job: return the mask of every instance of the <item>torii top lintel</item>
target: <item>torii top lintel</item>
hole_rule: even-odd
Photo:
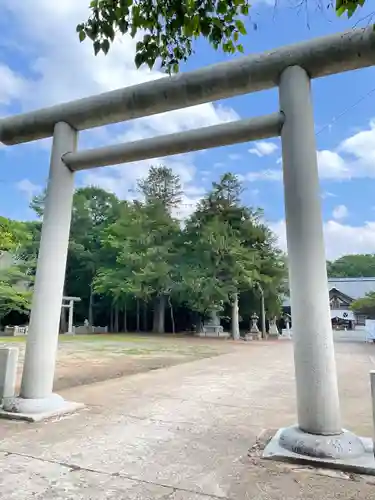
[[[272,88],[278,85],[280,75],[287,67],[297,65],[303,67],[311,78],[315,78],[375,65],[375,32],[372,26],[365,29],[357,29],[278,48],[274,50],[233,59],[232,61],[215,64],[197,70],[159,79],[70,102],[6,118],[0,120],[0,141],[7,145],[16,144],[51,137],[56,123],[64,121],[77,130],[82,130],[133,119],[257,91]]]

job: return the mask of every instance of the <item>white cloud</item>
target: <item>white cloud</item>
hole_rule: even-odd
[[[250,182],[265,181],[281,181],[283,176],[281,170],[271,169],[267,169],[269,170],[263,170],[256,172],[248,172],[247,174],[243,175],[243,179],[246,181]]]
[[[126,165],[118,165],[88,172],[84,178],[84,184],[98,186],[114,193],[121,198],[128,198],[132,199],[137,198],[136,185],[138,179],[146,176],[151,165],[155,165],[159,163],[152,160],[144,160],[146,161],[137,162]],[[179,174],[182,182],[183,193],[180,205],[173,210],[173,215],[182,221],[194,212],[197,204],[205,194],[205,189],[193,183],[194,173],[194,166],[189,170],[186,163],[171,160],[163,161],[164,165],[173,169],[174,173]],[[125,168],[129,170],[127,176],[122,175]],[[108,169],[111,169],[111,175],[108,175]]]
[[[355,178],[375,178],[375,120],[371,120],[369,124],[368,128],[362,131],[358,132],[342,141],[333,151],[327,150],[318,152],[320,178],[339,179],[345,180]]]
[[[134,64],[134,57],[137,40],[126,35],[116,40],[107,56],[100,54],[95,58],[90,40],[80,44],[75,29],[76,24],[86,19],[89,1],[85,0],[64,0],[57,6],[49,0],[25,0],[16,6],[12,0],[2,0],[3,8],[7,7],[13,14],[12,22],[23,32],[25,38],[29,40],[33,53],[30,59],[34,77],[29,81],[30,91],[21,99],[25,108],[51,105],[61,102],[140,83],[164,77],[166,75],[160,71],[143,68],[137,70]],[[137,125],[134,135],[139,138],[152,134],[144,133],[140,135],[137,132],[147,126],[155,133],[168,133],[203,126],[207,126],[235,119],[237,115],[233,109],[209,103],[193,107],[152,116],[146,126],[144,119],[131,122]],[[59,20],[58,36],[56,32],[56,18]],[[30,18],[31,2],[35,15]]]
[[[349,179],[351,175],[350,171],[345,161],[337,152],[328,150],[323,150],[321,151],[317,151],[317,158],[320,178],[329,179]]]
[[[242,157],[242,155],[237,153],[231,153],[233,154],[229,154],[228,157],[229,159],[234,161],[236,160],[240,160]]]
[[[27,87],[25,80],[14,72],[7,66],[0,63],[0,105],[9,105],[14,100],[18,98],[24,94]]]
[[[248,152],[255,155],[259,157],[267,156],[273,154],[276,150],[277,152],[278,147],[275,143],[267,141],[258,141],[254,143],[254,147],[250,148]]]
[[[42,188],[41,186],[36,184],[29,180],[29,179],[26,178],[19,181],[15,184],[16,188],[24,194],[25,194],[28,200],[30,200],[43,189]]]
[[[335,220],[341,220],[345,218],[349,215],[349,212],[346,206],[344,205],[338,205],[333,209],[332,216]]]
[[[334,197],[337,197],[337,195],[331,192],[327,191],[326,191],[324,192],[323,192],[321,196],[323,200],[324,199],[330,198]]]
[[[19,108],[25,111],[91,95],[160,78],[166,76],[161,71],[135,68],[134,57],[137,40],[127,35],[116,40],[107,56],[101,54],[94,56],[91,41],[80,44],[76,31],[76,25],[87,18],[89,1],[85,0],[65,0],[56,3],[49,0],[24,0],[16,5],[13,0],[0,0],[0,15],[8,16],[14,32],[19,33],[20,45],[24,57],[29,63],[25,75],[16,76],[10,69],[0,70],[1,86],[5,87],[0,92],[0,102],[8,103],[10,99],[18,99]],[[218,104],[207,103],[201,105],[136,120],[110,128],[98,129],[82,134],[83,143],[92,147],[110,143],[134,140],[207,126],[238,119],[237,113],[231,108]],[[146,173],[150,162],[146,161],[126,166],[92,171],[83,175],[84,183],[95,183],[123,193],[130,188],[135,178]],[[191,154],[167,160],[159,159],[165,164],[171,164],[186,178],[192,179],[196,173]],[[153,165],[158,160],[152,160]]]
[[[121,165],[117,165],[93,170],[85,172],[83,176],[83,183],[87,185],[97,185],[105,189],[113,192],[121,198],[128,198],[133,196],[137,180],[146,177],[150,167],[154,165],[162,164],[172,169],[174,173],[179,175],[184,188],[193,184],[195,173],[195,165],[182,155],[180,157],[161,159],[152,159]]]
[[[375,119],[369,122],[369,125],[367,129],[360,131],[340,142],[336,148],[317,151],[317,159],[320,179],[341,180],[349,180],[355,178],[375,178]],[[270,154],[277,149],[277,145],[273,143],[265,142],[256,143],[256,146],[248,151],[260,157],[266,154]],[[276,170],[256,174],[251,176],[252,180],[281,180],[282,176],[276,174]],[[266,150],[259,148],[259,144],[266,144]],[[269,153],[266,151],[268,145],[274,146],[274,150],[268,149]],[[282,159],[278,157],[276,164],[282,163]],[[268,172],[274,172],[271,176]]]
[[[332,260],[346,254],[365,253],[375,253],[375,221],[369,221],[359,226],[354,226],[341,223],[333,220],[330,220],[324,223],[324,232],[326,252],[327,259]],[[287,248],[286,241],[285,220],[279,220],[281,221],[269,223],[271,228],[278,238],[279,245],[285,252]]]
[[[353,156],[355,158],[366,162],[367,163],[375,163],[375,120],[371,120],[369,124],[369,129],[359,132],[352,136],[344,140],[339,146],[338,150]]]
[[[198,203],[203,197],[205,193],[205,189],[200,187],[192,186],[187,186],[184,191],[180,205],[173,210],[173,215],[182,221],[189,217],[195,210]]]
[[[349,180],[355,178],[375,178],[375,119],[370,121],[368,129],[358,132],[342,141],[337,147],[331,150],[317,150],[317,159],[320,179],[341,180]],[[264,180],[273,181],[282,180],[281,172],[274,169],[248,174],[248,181]],[[265,151],[259,150],[259,143],[256,143],[256,147],[248,151],[260,157],[265,155]],[[276,144],[262,141],[260,144],[271,145],[277,148]],[[281,163],[280,157],[276,163]]]

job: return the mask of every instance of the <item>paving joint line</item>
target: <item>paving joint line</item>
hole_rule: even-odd
[[[198,423],[197,422],[187,421],[183,420],[179,421],[168,420],[145,416],[139,416],[127,413],[122,413],[121,415],[128,418],[141,421],[148,421],[156,423],[160,423],[178,425],[189,425],[198,428],[200,427]],[[259,409],[263,409],[263,407],[253,407],[251,408]],[[232,407],[234,408],[245,409],[242,407]]]
[[[235,405],[224,403],[213,402],[202,400],[197,400],[196,403],[202,403],[216,407],[225,407],[237,409],[244,409],[249,406]],[[181,398],[172,396],[164,395],[160,396],[165,398],[181,402],[191,402],[191,399]],[[106,404],[94,404],[84,403],[87,407],[98,408],[106,408]],[[253,405],[249,402],[252,408],[259,409],[263,409],[264,407],[257,405]],[[278,399],[288,399],[288,396],[284,397],[279,396]],[[374,362],[375,364],[375,359]]]
[[[81,471],[94,473],[112,477],[116,477],[123,478],[136,483],[146,484],[156,486],[158,486],[173,490],[173,491],[169,493],[167,497],[172,494],[179,491],[187,493],[191,493],[216,500],[233,500],[226,496],[220,496],[200,491],[183,488],[170,485],[149,480],[139,478],[120,472],[108,472],[97,469],[89,468],[56,460],[43,458],[19,452],[14,452],[0,448],[0,452],[4,453],[5,457],[13,455],[39,461],[41,462],[53,464],[70,469],[71,472],[76,472]]]

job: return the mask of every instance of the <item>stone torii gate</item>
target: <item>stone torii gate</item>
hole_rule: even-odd
[[[53,136],[50,170],[31,316],[20,395],[4,402],[3,414],[14,417],[46,416],[71,411],[77,406],[52,393],[61,303],[65,272],[74,185],[74,173],[78,170],[182,153],[281,135],[291,303],[293,314],[293,335],[297,397],[298,425],[279,431],[265,455],[288,456],[292,455],[346,461],[356,465],[369,456],[360,438],[342,430],[327,283],[313,115],[310,87],[310,79],[375,65],[375,31],[370,27],[364,30],[357,30],[316,39],[206,67],[194,71],[141,84],[0,120],[0,140],[8,146]],[[76,151],[77,136],[79,131],[271,88],[277,86],[279,90],[280,110],[270,115],[122,144],[83,151]]]
[[[66,333],[72,334],[74,333],[73,329],[74,305],[75,302],[80,302],[81,298],[78,297],[64,296],[62,298],[62,306],[61,306],[63,309],[67,308],[68,310],[68,332],[63,332]]]

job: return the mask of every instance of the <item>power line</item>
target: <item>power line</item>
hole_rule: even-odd
[[[356,101],[346,108],[338,115],[334,117],[333,118],[330,122],[322,127],[316,134],[317,135],[318,135],[328,128],[329,128],[335,123],[343,116],[363,101],[372,94],[375,93],[375,87],[374,87]]]

